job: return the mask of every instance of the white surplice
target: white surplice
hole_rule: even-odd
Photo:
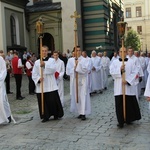
[[[150,75],[149,73],[146,86],[144,94],[145,97],[150,97]],[[150,101],[149,103],[149,111],[150,109]]]
[[[109,73],[110,59],[106,56],[105,58],[104,55],[101,59],[101,63],[103,67],[104,76],[103,74],[104,87],[108,88],[108,77]]]
[[[146,68],[144,72],[144,74],[145,86],[146,86],[147,81],[148,77],[148,73],[147,69],[149,62],[149,58],[147,57],[145,57]]]
[[[149,75],[150,73],[150,60],[147,67],[147,71]]]
[[[55,75],[54,75],[56,71],[56,67],[55,60],[53,58],[49,58],[49,60],[48,61],[44,61],[45,63],[45,67],[42,67],[43,71],[43,79],[44,77],[43,84],[43,92],[46,93],[44,92],[49,92],[53,91],[58,90],[58,87],[56,82]],[[35,62],[32,72],[32,78],[35,84],[36,88],[36,93],[41,93],[41,84],[38,83],[40,78],[41,78],[41,74],[40,71],[41,69],[40,64],[40,60],[39,60],[35,61]]]
[[[78,59],[78,64],[75,71],[75,58],[73,57],[68,60],[66,70],[66,74],[70,76],[70,86],[71,104],[70,111],[73,112],[75,112],[81,115],[87,115],[91,113],[90,94],[89,96],[88,80],[89,64],[88,60],[81,56]],[[77,104],[76,93],[76,71],[78,74],[78,102]]]
[[[87,56],[85,59],[87,59],[88,63],[89,61],[88,74],[88,83],[89,93],[93,92],[92,91],[92,73],[91,73],[93,65],[90,57]]]
[[[92,89],[91,87],[92,91],[92,92],[100,90],[102,90],[103,86],[103,82],[102,84],[103,81],[100,70],[102,69],[101,61],[99,57],[98,56],[94,57],[91,57],[92,65],[93,65],[92,68],[94,67],[96,69],[91,71],[92,81]]]
[[[144,57],[142,56],[140,56],[139,59],[143,72],[144,73],[146,69],[146,62]],[[146,83],[145,82],[145,78],[143,74],[141,85],[141,88],[145,88]]]
[[[119,58],[118,54],[115,58],[115,56],[113,56],[110,62],[110,64],[115,60],[119,59]]]
[[[56,66],[56,72],[60,73],[59,74],[58,78],[56,79],[58,87],[58,91],[62,105],[63,107],[64,105],[64,83],[63,78],[65,71],[65,69],[64,62],[58,58],[59,59],[55,60]]]
[[[6,64],[3,58],[0,56],[0,94],[1,92],[0,97],[0,124],[3,123],[7,123],[9,122],[8,117],[12,116],[11,115],[10,105],[9,104],[6,92],[5,83],[6,74],[7,74]]]
[[[125,80],[131,85],[126,84],[125,87],[125,95],[136,95],[135,85],[136,73],[136,68],[134,63],[133,60],[129,59],[127,60],[129,61],[125,62]],[[122,78],[121,71],[120,69],[122,65],[122,61],[116,60],[114,60],[110,66],[110,73],[112,76],[114,80],[114,96],[117,96],[122,95]]]
[[[143,77],[144,75],[141,65],[141,64],[138,58],[134,55],[133,54],[130,58],[128,55],[128,59],[131,59],[134,63],[136,67],[136,73],[138,77],[136,79],[135,85],[136,93],[136,97],[139,102],[139,97],[141,93],[141,86],[139,81],[139,77]]]

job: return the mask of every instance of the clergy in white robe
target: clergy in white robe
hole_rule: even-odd
[[[81,56],[81,52],[80,47],[77,47],[77,61],[75,57],[70,58],[68,61],[66,69],[66,74],[70,76],[70,86],[71,104],[70,111],[79,114],[78,118],[79,118],[82,120],[86,120],[86,115],[87,115],[91,113],[91,109],[90,98],[88,84],[88,76],[89,68],[88,70],[89,64],[88,60]],[[78,75],[78,96],[76,93],[76,72]],[[78,104],[77,101],[77,95],[78,97]],[[76,65],[77,62],[77,67]]]
[[[111,64],[114,60],[119,59],[119,57],[117,53],[118,52],[114,52],[114,55],[111,60],[110,63]]]
[[[144,52],[145,64],[146,62],[146,68],[144,72],[144,74],[145,86],[146,88],[146,85],[148,77],[147,66],[148,68],[149,59]]]
[[[56,67],[55,61],[53,58],[49,58],[47,57],[48,53],[48,48],[47,46],[43,46],[42,49],[42,53],[43,59],[41,62],[39,59],[36,61],[32,71],[32,78],[35,84],[36,88],[37,98],[38,99],[39,113],[42,120],[43,118],[42,122],[44,122],[48,121],[51,116],[54,116],[54,119],[57,119],[63,117],[64,114],[60,99],[58,92],[58,88],[55,77]],[[41,82],[43,82],[43,86],[44,102],[44,114],[42,114],[41,103]],[[43,72],[43,78],[41,78],[41,74],[40,72],[42,66]]]
[[[144,56],[143,58],[143,53],[141,53],[139,59],[143,72],[144,73],[146,69],[146,62]],[[146,85],[145,81],[145,77],[143,75],[142,80],[143,81],[139,84],[141,84],[141,88],[144,89],[145,89],[145,85]]]
[[[135,82],[136,96],[136,97],[139,102],[139,98],[141,91],[141,87],[140,83],[142,80],[142,76],[144,76],[144,74],[139,60],[138,57],[135,56],[134,53],[133,49],[130,47],[128,50],[128,54],[127,58],[133,60],[134,63],[136,67],[136,82]]]
[[[0,97],[0,124],[5,123],[11,122],[11,112],[10,107],[7,96],[6,91],[5,84],[5,80],[7,73],[6,64],[4,59],[0,56],[0,94],[1,92]]]
[[[92,93],[96,92],[100,93],[98,92],[102,93],[103,85],[103,78],[102,78],[100,70],[102,69],[101,61],[99,57],[96,55],[96,51],[92,51],[91,58],[92,64],[92,66],[93,64],[91,73],[92,79]]]
[[[108,87],[108,78],[109,72],[110,60],[107,56],[107,52],[105,51],[101,60],[101,63],[103,67],[104,73],[103,79],[104,83],[104,89],[107,89]]]
[[[89,92],[91,95],[92,89],[92,72],[91,74],[93,65],[90,57],[88,57],[86,51],[82,51],[82,55],[86,60],[87,58],[88,63],[89,61],[88,74],[88,82]]]
[[[147,99],[148,102],[149,100],[149,111],[150,109],[150,73],[147,80],[146,88],[145,89],[144,95]],[[149,62],[149,64],[150,64],[150,63]]]
[[[147,67],[147,71],[149,75],[148,76],[148,77],[145,90],[144,95],[145,96],[146,96],[148,101],[150,102],[150,61],[149,62]],[[150,108],[150,103],[149,104],[149,110]]]
[[[122,59],[120,58],[121,59],[113,61],[110,67],[110,73],[112,76],[114,80],[114,91],[116,111],[117,119],[119,124],[117,126],[122,128],[124,125],[124,123],[130,124],[133,121],[141,119],[141,116],[137,100],[135,94],[135,87],[136,73],[136,68],[134,63],[133,60],[129,59],[128,60],[124,58],[125,60],[125,66],[122,65]],[[124,120],[123,109],[123,99],[122,84],[124,84],[125,84],[125,90],[126,104],[125,109],[126,107],[126,120]],[[125,70],[125,82],[123,83],[122,78],[122,72],[124,72]],[[122,55],[122,49],[121,48],[119,53],[121,58]],[[125,57],[126,55],[126,49],[124,49]]]
[[[65,71],[65,67],[64,63],[60,58],[59,60],[59,55],[57,51],[54,51],[53,54],[54,60],[55,58],[56,70],[56,74],[55,72],[56,75],[55,76],[58,87],[58,91],[60,98],[62,106],[64,106],[64,83],[63,78]]]
[[[149,101],[149,110],[150,108],[150,60],[147,67],[147,71],[149,75],[148,76],[148,77],[145,90],[144,94],[145,98],[146,96],[148,101]]]

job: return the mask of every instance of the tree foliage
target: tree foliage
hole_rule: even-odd
[[[140,39],[136,31],[132,30],[129,30],[127,34],[127,37],[125,39],[125,45],[126,47],[131,46],[135,51],[139,51],[141,47],[141,44]]]

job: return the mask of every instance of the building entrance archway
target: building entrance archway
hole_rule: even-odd
[[[50,50],[52,54],[55,49],[55,45],[54,38],[50,33],[44,33],[42,40],[42,44],[48,46],[49,50],[49,52]],[[38,51],[40,55],[40,40],[39,38],[38,41],[38,49],[39,51]]]

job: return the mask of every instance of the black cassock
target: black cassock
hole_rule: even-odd
[[[123,95],[118,95],[120,96],[115,96],[115,103],[116,111],[117,119],[119,123],[119,124],[130,123],[136,120],[140,120],[141,119],[141,115],[138,103],[136,97],[137,96],[133,96],[129,95],[131,96],[126,95],[125,97],[126,101],[126,120],[124,123],[123,107]]]
[[[41,93],[37,93],[37,97],[38,101],[39,111],[41,119],[48,119],[52,116],[56,117],[54,118],[59,118],[63,117],[64,114],[62,106],[59,95],[57,90],[55,91],[54,91],[43,93],[44,95],[44,115],[42,115],[41,106]]]

